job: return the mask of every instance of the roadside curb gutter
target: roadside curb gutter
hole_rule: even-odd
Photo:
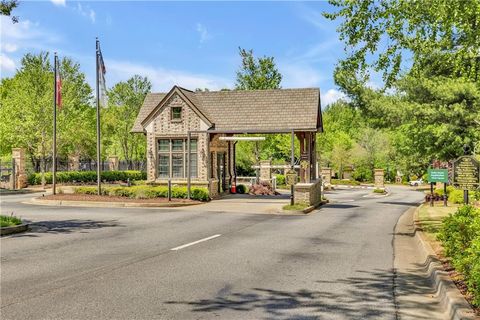
[[[417,224],[419,207],[409,209],[400,217],[395,228],[394,246],[395,250],[394,268],[396,273],[395,294],[398,306],[399,319],[415,319],[427,317],[427,312],[431,312],[430,319],[472,320],[479,319],[452,280],[433,249],[427,241],[425,235]]]
[[[23,232],[28,230],[29,225],[27,224],[26,224],[15,225],[17,226],[4,227],[0,228],[0,234],[1,236],[13,234]]]

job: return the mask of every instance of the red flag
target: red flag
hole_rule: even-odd
[[[62,85],[61,78],[58,66],[58,62],[57,63],[56,89],[56,104],[60,110],[62,106],[62,97],[61,93],[62,89]]]

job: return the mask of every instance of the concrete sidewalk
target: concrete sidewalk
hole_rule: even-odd
[[[394,267],[396,272],[395,281],[395,292],[397,308],[399,319],[429,319],[477,319],[469,305],[443,268],[428,244],[423,242],[413,223],[415,208],[411,208],[399,218],[395,229],[394,244]]]

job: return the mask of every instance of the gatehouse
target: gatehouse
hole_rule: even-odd
[[[168,93],[151,93],[147,95],[136,119],[132,132],[145,134],[147,142],[147,178],[150,183],[166,184],[169,180],[174,184],[192,186],[202,186],[208,188],[212,199],[229,189],[236,177],[235,162],[235,140],[226,138],[246,134],[269,134],[286,133],[299,140],[300,150],[300,159],[295,160],[300,163],[297,170],[300,182],[295,185],[295,203],[318,204],[321,200],[321,183],[318,176],[316,145],[317,133],[323,132],[320,95],[320,90],[316,88],[257,90],[192,91],[175,85]]]

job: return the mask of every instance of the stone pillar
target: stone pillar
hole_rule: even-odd
[[[272,177],[271,172],[271,160],[261,160],[260,163],[260,182],[265,181],[270,183]]]
[[[323,167],[321,173],[323,181],[325,185],[329,185],[331,184],[332,168],[327,167]]]
[[[16,190],[17,189],[25,188],[27,185],[27,176],[25,170],[25,150],[22,148],[12,148],[12,156],[15,174],[11,176],[12,189],[15,185]]]
[[[117,171],[119,168],[119,163],[118,156],[110,156],[108,159],[109,172],[110,171]]]
[[[294,204],[302,204],[310,206],[317,206],[321,203],[322,199],[322,195],[321,180],[316,180],[318,181],[313,181],[309,183],[297,183],[294,187]]]
[[[384,170],[382,169],[375,169],[374,172],[374,176],[375,188],[384,188]]]
[[[72,155],[68,157],[68,170],[71,171],[79,171],[80,169],[80,157],[77,155]]]
[[[343,179],[352,180],[352,176],[353,170],[351,166],[347,166],[344,168],[343,175]]]

